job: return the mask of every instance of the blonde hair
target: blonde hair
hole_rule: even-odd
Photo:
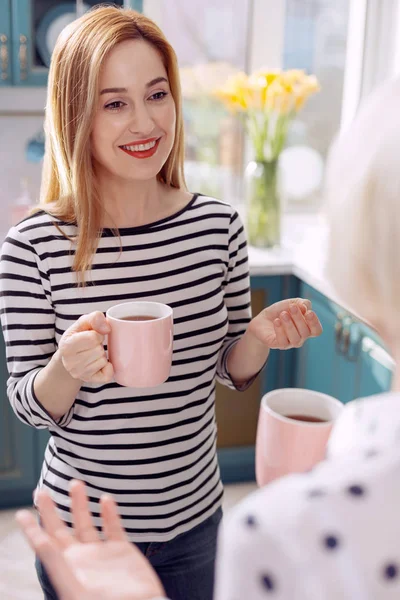
[[[326,207],[330,228],[326,272],[341,299],[373,323],[390,327],[400,333],[400,262],[398,257],[400,239],[400,79],[388,81],[372,95],[361,109],[350,129],[341,136],[333,146],[328,162],[326,181]]]
[[[78,273],[83,284],[86,270],[90,269],[101,231],[102,209],[93,169],[90,142],[91,131],[97,104],[98,84],[100,68],[110,51],[118,44],[127,40],[140,39],[149,43],[159,52],[167,72],[172,96],[176,107],[175,141],[171,152],[157,178],[168,186],[186,189],[183,172],[184,144],[179,73],[175,52],[155,23],[136,11],[109,6],[103,6],[90,11],[66,27],[60,35],[55,46],[50,67],[45,122],[46,141],[40,200],[37,210],[42,209],[64,221],[77,224],[78,230],[73,268]]]

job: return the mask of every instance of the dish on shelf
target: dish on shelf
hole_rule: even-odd
[[[57,39],[60,33],[66,26],[77,18],[76,2],[65,2],[49,9],[40,21],[36,31],[36,46],[39,54],[45,65],[49,68],[52,53]],[[89,9],[89,5],[84,3],[83,8],[85,11]]]

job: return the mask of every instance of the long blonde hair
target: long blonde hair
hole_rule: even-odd
[[[100,69],[109,52],[118,44],[126,40],[141,39],[153,45],[160,55],[167,71],[171,92],[176,108],[175,142],[171,152],[157,178],[168,186],[186,189],[183,172],[184,150],[183,125],[179,73],[176,54],[156,24],[145,16],[135,11],[109,6],[103,6],[90,11],[66,27],[58,38],[52,57],[49,75],[45,122],[46,141],[40,200],[36,210],[42,209],[68,223],[76,223],[78,231],[73,269],[78,272],[82,283],[86,272],[91,266],[101,232],[102,209],[93,168],[90,141],[91,131],[97,104],[98,82]]]

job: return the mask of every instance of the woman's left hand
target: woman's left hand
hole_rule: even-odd
[[[247,333],[269,348],[282,350],[301,347],[308,338],[317,337],[322,333],[322,326],[317,316],[312,310],[311,301],[307,299],[296,298],[277,302],[260,312],[257,316],[253,318],[248,327]]]

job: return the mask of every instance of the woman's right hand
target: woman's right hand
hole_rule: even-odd
[[[63,365],[72,378],[90,383],[98,383],[102,384],[110,382],[113,378],[113,368],[111,363],[107,359],[103,343],[105,335],[110,332],[110,327],[104,314],[99,311],[81,316],[74,324],[65,331],[60,340],[58,351]]]

